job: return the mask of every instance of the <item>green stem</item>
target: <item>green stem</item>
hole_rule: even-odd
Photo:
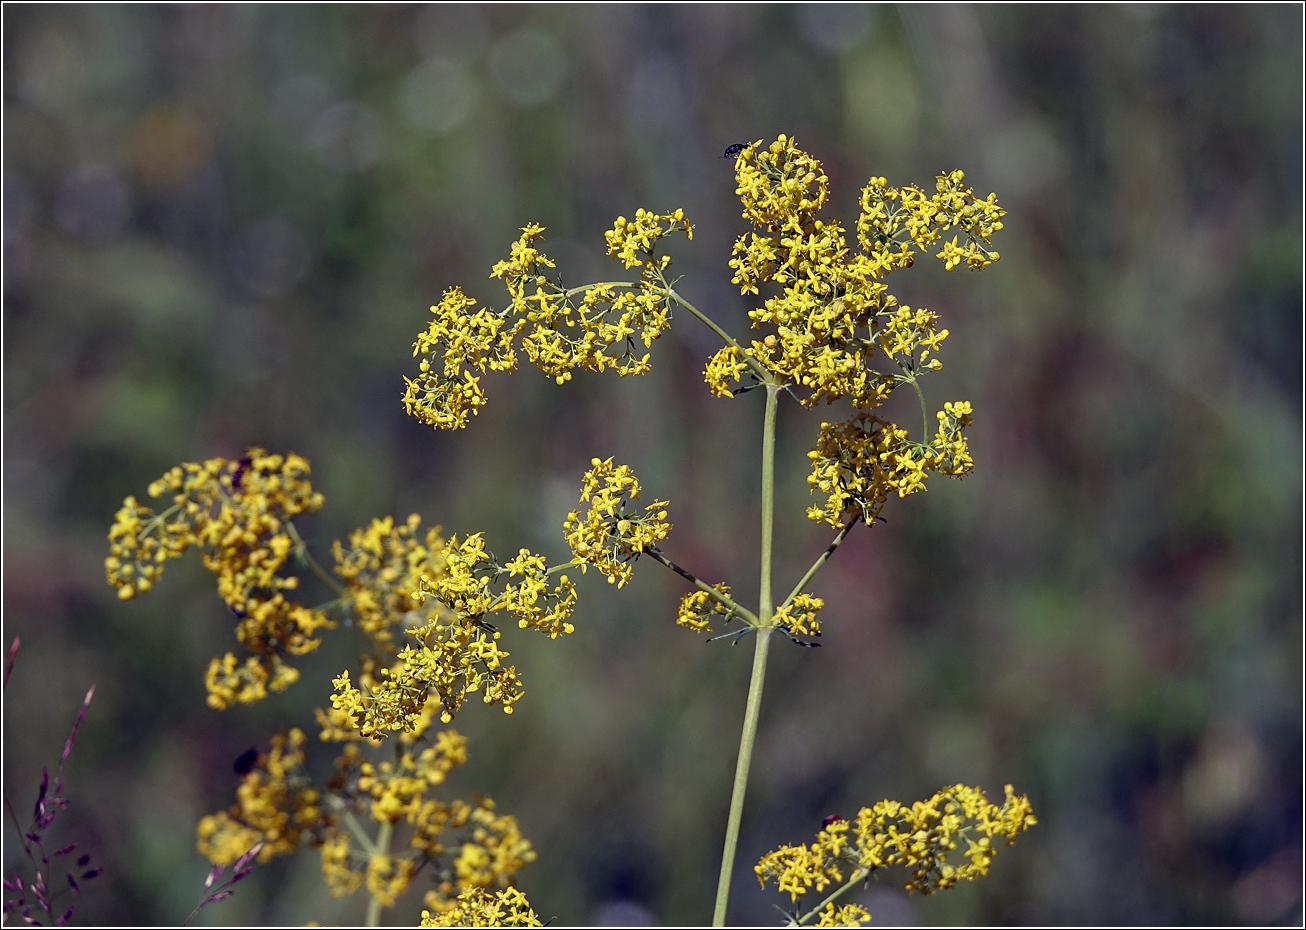
[[[291,522],[287,521],[285,525],[296,547],[296,554],[313,573],[339,598],[343,600],[353,600],[348,592],[320,566],[312,556],[297,530]]]
[[[762,459],[762,506],[761,571],[758,618],[759,627],[729,813],[712,926],[724,926],[745,795],[760,712],[771,632],[773,605],[771,590],[771,568],[773,532],[775,427],[780,385],[766,384],[767,397],[764,421]]]
[[[844,540],[850,531],[858,523],[857,518],[852,518],[840,531],[828,547],[807,571],[782,604],[781,608],[787,606],[802,590],[821,567]]]
[[[759,618],[763,627],[770,623],[774,607],[771,590],[775,468],[775,434],[779,392],[783,386],[772,384],[766,384],[767,397],[764,419],[762,458],[762,523],[761,546],[761,572],[759,598]]]
[[[353,814],[339,797],[327,793],[327,798],[345,823],[353,837],[357,840],[369,857],[377,855],[377,849],[371,838]]]
[[[596,282],[591,284],[581,286],[569,289],[564,292],[564,296],[569,297],[596,287],[621,287],[634,288],[640,286],[638,282]]]
[[[921,444],[928,446],[930,441],[928,413],[923,393],[914,377],[909,381],[915,390],[921,407],[922,415],[922,433]]]
[[[745,793],[756,733],[765,678],[765,670],[772,628],[763,628],[758,631],[747,703],[733,788],[713,918],[713,927],[724,927]]]
[[[758,616],[740,605],[727,595],[722,593],[665,557],[660,550],[652,546],[647,552],[650,557],[677,573],[708,594],[721,604],[755,627],[759,625]]]
[[[381,824],[375,844],[378,856],[388,856],[389,848],[393,833],[393,825],[387,821]],[[366,926],[371,927],[379,926],[382,905],[378,897],[372,896],[369,902],[366,914]]]
[[[867,877],[871,873],[871,868],[862,868],[853,873],[848,882],[821,901],[816,907],[796,920],[795,925],[803,925],[817,917],[822,910],[834,902]]]
[[[765,383],[769,382],[768,372],[751,356],[747,354],[742,346],[730,335],[703,313],[687,301],[672,288],[668,287],[667,292],[670,297],[700,320],[711,329],[729,345],[733,347],[739,352],[740,356],[759,380]]]

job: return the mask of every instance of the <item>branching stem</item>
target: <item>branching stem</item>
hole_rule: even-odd
[[[386,821],[380,825],[375,845],[376,855],[387,857],[394,827],[390,822]],[[380,899],[373,895],[369,902],[366,914],[366,926],[371,927],[379,926],[382,907]]]
[[[287,521],[285,525],[288,533],[294,542],[296,554],[311,571],[341,600],[353,600],[348,592],[334,579],[323,568],[313,557],[308,549],[307,545],[299,534],[293,523]]]
[[[856,871],[845,884],[825,898],[813,909],[793,922],[790,926],[799,926],[807,924],[814,919],[829,905],[833,903],[866,878],[871,872],[871,868],[863,868]]]
[[[757,615],[740,605],[727,595],[723,594],[715,588],[698,578],[669,559],[656,547],[652,547],[646,551],[650,557],[661,564],[669,568],[707,593],[714,599],[754,627],[760,625]]]
[[[747,783],[758,723],[772,628],[773,603],[771,591],[771,572],[773,533],[775,428],[779,394],[782,386],[768,383],[764,421],[762,455],[762,502],[761,569],[757,639],[729,813],[712,925],[724,927]]]
[[[668,287],[667,292],[670,297],[700,320],[711,329],[729,345],[736,349],[745,363],[759,380],[766,384],[770,385],[772,380],[767,371],[752,356],[748,355],[742,346],[729,334],[703,313],[687,301],[672,288]]]
[[[808,570],[781,605],[781,609],[788,606],[835,551],[858,521],[855,516],[841,529],[832,542]]]

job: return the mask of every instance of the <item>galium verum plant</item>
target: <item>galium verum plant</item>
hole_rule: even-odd
[[[931,472],[961,478],[974,466],[964,431],[973,419],[969,401],[946,402],[931,420],[918,379],[943,365],[937,354],[948,333],[929,309],[908,307],[889,291],[886,278],[935,246],[945,268],[984,269],[1001,258],[990,239],[1004,224],[996,195],[976,198],[960,170],[938,176],[932,193],[873,177],[861,192],[855,249],[839,220],[822,217],[830,183],[819,162],[782,134],[772,145],[730,146],[744,218],[754,227],[734,243],[731,282],[762,301],[749,315],[755,335],[746,342],[728,333],[676,291],[660,241],[675,231],[694,236],[683,210],[661,215],[640,209],[605,233],[609,256],[637,276],[568,288],[540,246],[544,228],[531,223],[491,274],[507,284],[511,302],[503,311],[480,307],[459,288],[448,289],[414,348],[420,374],[407,382],[404,402],[410,414],[441,429],[461,428],[486,402],[479,376],[517,367],[516,338],[530,361],[562,383],[577,369],[642,375],[649,367],[648,347],[667,329],[673,309],[683,309],[713,330],[724,344],[706,363],[704,379],[715,396],[732,397],[760,388],[765,392],[762,456],[760,594],[756,612],[738,604],[725,583],[709,584],[671,560],[662,549],[671,529],[666,500],[640,506],[640,483],[629,467],[596,457],[583,479],[580,504],[564,522],[564,534],[582,573],[591,565],[620,587],[642,554],[671,569],[696,586],[680,604],[676,622],[698,632],[737,622],[734,639],[755,632],[756,645],[713,920],[723,924],[772,634],[778,632],[801,646],[820,634],[821,598],[803,590],[857,524],[873,525],[889,497],[921,492]],[[776,878],[794,898],[844,877],[843,862],[854,876],[818,908],[795,921],[855,922],[864,914],[854,904],[837,911],[832,901],[882,865],[901,863],[917,866],[908,888],[928,892],[987,871],[995,835],[1008,840],[1035,822],[1026,800],[1011,793],[1000,807],[988,803],[977,789],[956,786],[909,808],[887,801],[859,813],[856,845],[827,838],[800,857],[793,846],[771,853],[756,869],[761,882]],[[778,604],[772,590],[775,422],[782,392],[807,408],[847,399],[852,415],[841,423],[822,423],[811,452],[810,490],[825,497],[806,516],[838,530],[831,544]],[[920,436],[873,413],[905,383],[914,389],[923,414]],[[960,836],[971,843],[960,864],[947,861]],[[395,668],[394,680],[415,680],[416,669]],[[867,817],[887,830],[882,836],[862,824]],[[366,705],[366,698],[347,692],[342,699]],[[813,867],[815,877],[806,881],[794,876]],[[844,835],[827,823],[821,836]]]
[[[540,246],[545,228],[531,223],[490,274],[504,283],[510,300],[502,310],[482,306],[456,286],[446,291],[414,345],[418,374],[407,380],[403,401],[411,416],[440,429],[461,429],[488,402],[481,381],[486,372],[513,370],[523,356],[561,384],[577,370],[636,375],[649,371],[652,346],[681,309],[707,325],[724,343],[704,367],[707,386],[719,397],[764,391],[759,600],[755,611],[737,602],[726,583],[708,583],[672,560],[664,549],[672,528],[669,501],[642,502],[640,482],[628,466],[595,456],[562,530],[573,559],[555,566],[525,548],[501,563],[479,532],[445,539],[438,527],[422,533],[420,517],[378,519],[334,545],[335,579],[314,560],[292,520],[323,505],[303,458],[251,449],[243,458],[177,466],[149,487],[151,497],[172,496],[160,514],[128,497],[111,532],[107,576],[124,600],[151,589],[167,561],[197,546],[235,620],[246,657],[215,657],[205,680],[211,707],[256,702],[299,678],[289,660],[318,648],[321,632],[352,624],[370,646],[355,672],[335,677],[331,706],[316,711],[321,741],[344,743],[332,778],[320,788],[307,773],[304,732],[292,728],[247,762],[233,808],[200,821],[199,849],[217,865],[231,863],[260,843],[259,862],[311,845],[321,851],[324,878],[334,894],[349,894],[366,885],[371,925],[423,871],[435,880],[424,898],[423,925],[539,925],[515,873],[536,857],[513,818],[498,814],[490,799],[444,802],[431,793],[466,756],[466,740],[453,730],[432,731],[435,718],[450,724],[470,693],[510,714],[525,688],[501,641],[495,614],[553,638],[572,633],[578,589],[566,571],[593,569],[621,588],[645,554],[691,583],[675,618],[685,628],[739,639],[755,633],[755,651],[720,872],[713,923],[723,925],[770,646],[775,633],[803,646],[821,635],[822,598],[805,589],[857,524],[873,525],[889,497],[921,492],[932,472],[962,478],[973,466],[965,434],[973,413],[967,401],[947,402],[931,420],[918,379],[941,366],[939,348],[948,335],[933,312],[900,304],[884,280],[936,245],[944,267],[982,269],[1000,259],[990,242],[1004,215],[994,195],[977,199],[959,170],[937,177],[933,194],[873,177],[861,193],[854,248],[839,221],[823,217],[829,181],[816,159],[782,135],[775,143],[731,147],[744,217],[753,227],[734,244],[731,281],[762,304],[750,312],[752,339],[730,335],[676,290],[660,242],[675,232],[694,237],[683,210],[619,217],[605,236],[609,256],[633,275],[569,288]],[[811,845],[781,847],[756,865],[757,877],[791,896],[793,924],[854,925],[870,918],[859,906],[834,903],[878,868],[901,864],[915,868],[907,888],[928,893],[987,872],[997,837],[1009,842],[1036,819],[1009,785],[1001,806],[958,784],[912,806],[884,800],[847,821],[829,817]],[[775,426],[781,393],[807,408],[848,400],[851,416],[819,427],[807,483],[819,499],[806,516],[837,531],[830,545],[777,604],[772,573]],[[923,420],[920,436],[874,413],[905,383],[917,393]],[[291,560],[326,585],[335,598],[310,608],[291,600],[300,578],[286,570]],[[801,910],[802,896],[836,886],[816,907]],[[374,754],[393,735],[391,759]]]

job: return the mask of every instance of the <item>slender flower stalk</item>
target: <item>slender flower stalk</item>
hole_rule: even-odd
[[[767,397],[764,418],[762,453],[762,494],[761,573],[758,617],[759,627],[728,818],[712,925],[724,927],[744,801],[759,717],[772,629],[770,625],[774,608],[771,594],[772,554],[774,511],[774,472],[775,428],[780,386],[767,383]]]
[[[386,821],[381,824],[374,845],[375,857],[380,858],[388,857],[394,828],[390,822]],[[381,899],[374,894],[369,901],[366,914],[366,926],[371,927],[379,926],[382,904]]]

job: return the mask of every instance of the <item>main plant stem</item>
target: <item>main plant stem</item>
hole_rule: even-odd
[[[393,833],[393,825],[387,821],[383,821],[380,826],[375,843],[377,855],[387,857]],[[366,927],[379,927],[382,906],[381,901],[376,896],[372,896],[367,907],[366,918]]]
[[[771,573],[773,532],[775,425],[780,387],[768,383],[763,435],[762,460],[762,522],[759,608],[758,613],[759,625],[743,727],[730,806],[712,926],[724,926],[745,794],[760,712],[770,638],[772,630],[770,625],[774,606],[771,589]]]

